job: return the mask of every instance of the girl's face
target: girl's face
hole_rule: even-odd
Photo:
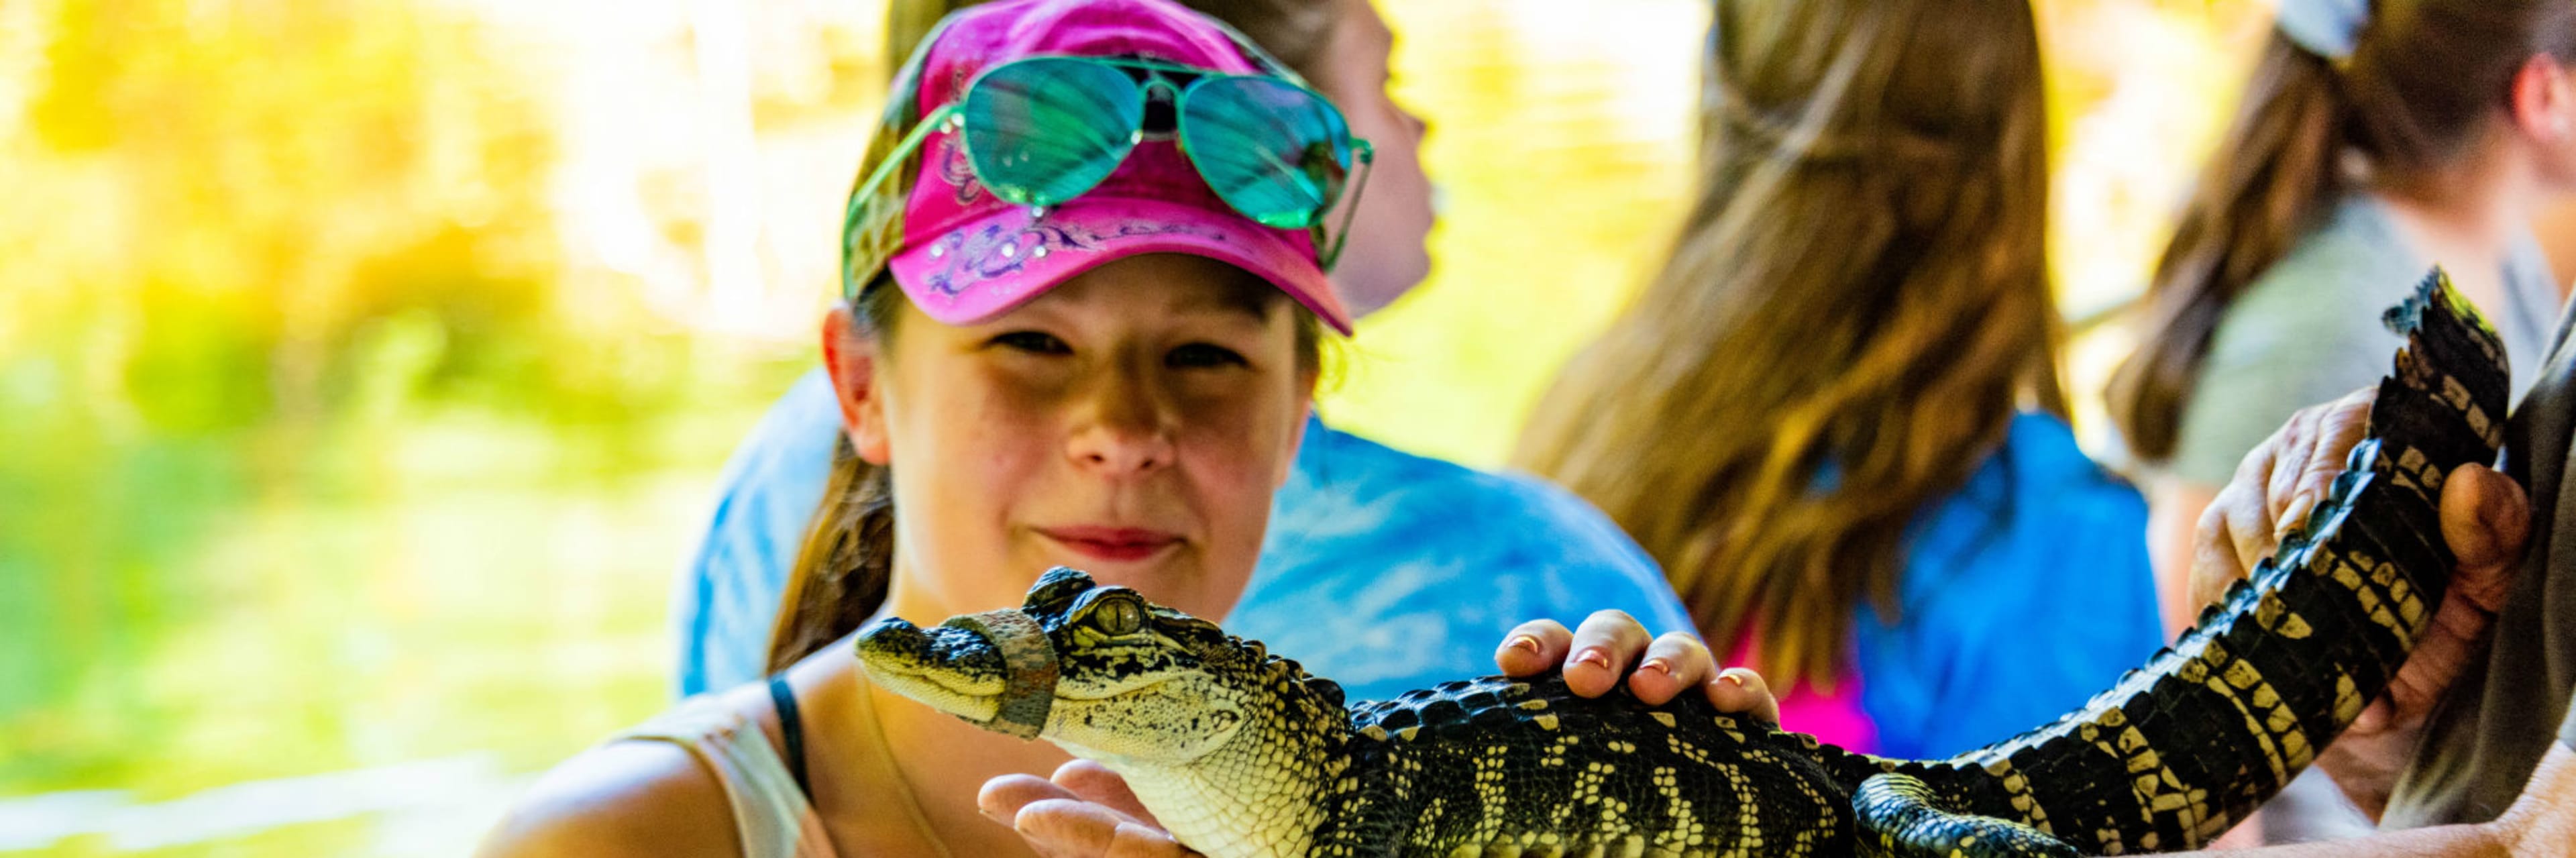
[[[971,611],[1013,606],[1049,566],[1071,566],[1199,616],[1221,618],[1237,599],[1258,557],[1273,494],[1286,477],[1303,430],[1315,375],[1299,358],[1294,305],[1280,292],[1240,269],[1196,256],[1144,254],[1097,268],[988,323],[957,328],[934,322],[906,303],[887,343],[847,334],[847,316],[838,314],[826,349],[854,446],[865,460],[891,466],[897,526],[893,604],[899,610]]]

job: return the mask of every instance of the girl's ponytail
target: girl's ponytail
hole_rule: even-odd
[[[845,436],[837,446],[824,500],[786,584],[782,612],[772,634],[767,671],[776,672],[856,630],[883,605],[891,582],[894,511],[889,470],[860,459]]]
[[[768,671],[776,672],[856,630],[883,606],[892,579],[895,513],[889,469],[860,459],[845,434],[836,444],[832,470],[822,500],[786,582],[781,611],[773,630],[768,651]],[[895,319],[906,299],[887,277],[880,275],[849,307],[853,335],[875,339],[881,351],[892,342]]]
[[[2491,129],[2521,68],[2537,53],[2576,63],[2576,4],[2561,0],[2376,0],[2360,7],[2321,0],[2293,0],[2282,4],[2313,49],[2274,29],[2243,98],[2242,112],[2211,159],[2149,286],[2140,348],[2114,375],[2107,397],[2110,414],[2139,460],[2159,463],[2174,454],[2181,417],[2224,311],[2345,195],[2364,181],[2396,181],[2441,168]]]
[[[2274,32],[2244,95],[2243,110],[2212,157],[2159,262],[2145,299],[2145,322],[2137,351],[2116,370],[2106,397],[2110,415],[2135,455],[2146,462],[2164,461],[2175,452],[2183,406],[2188,402],[2213,335],[2227,308],[2255,278],[2282,258],[2321,214],[2348,189],[2347,167],[2342,162],[2352,109],[2333,64]]]

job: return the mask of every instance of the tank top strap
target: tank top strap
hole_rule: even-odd
[[[817,816],[791,769],[762,731],[721,693],[703,694],[610,739],[671,742],[685,749],[718,779],[727,797],[745,858],[837,858]]]

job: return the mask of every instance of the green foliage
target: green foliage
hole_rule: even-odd
[[[568,473],[606,480],[666,454],[656,416],[680,413],[697,346],[683,335],[652,331],[612,288],[571,295],[549,195],[556,149],[549,105],[480,21],[441,4],[351,0],[192,2],[188,0],[40,0],[10,13],[31,23],[40,61],[14,121],[0,120],[1,258],[8,259],[0,303],[0,520],[0,732],[16,737],[0,760],[0,792],[153,782],[171,785],[280,774],[271,748],[204,734],[203,702],[239,693],[310,743],[294,771],[349,763],[313,750],[346,745],[345,699],[300,706],[286,688],[248,681],[290,654],[319,658],[342,647],[330,618],[394,559],[347,548],[349,523],[289,517],[315,530],[225,549],[299,499],[398,497],[427,473],[478,473],[475,454],[528,447],[530,424],[580,430],[580,444],[558,444],[540,427],[535,469],[514,476],[557,486]],[[245,680],[237,691],[147,675],[171,651],[192,652],[246,616],[298,606],[324,635],[272,653],[244,643],[226,663],[184,657],[199,681]],[[513,414],[512,428],[464,432],[463,455],[406,468],[402,440],[453,412]],[[692,437],[697,460],[720,456],[731,439]],[[202,763],[192,772],[154,763],[184,754]],[[304,565],[328,557],[341,572]]]

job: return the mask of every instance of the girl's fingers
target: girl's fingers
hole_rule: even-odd
[[[1052,799],[1077,799],[1075,794],[1045,779],[1025,774],[1013,774],[994,778],[986,782],[980,790],[977,799],[979,811],[987,817],[1008,825],[1022,808],[1034,802]]]
[[[1110,808],[1141,824],[1159,828],[1159,824],[1120,777],[1096,762],[1076,759],[1065,763],[1054,772],[1052,782],[1082,799]]]
[[[1704,686],[1710,702],[1721,711],[1733,713],[1749,713],[1776,725],[1780,719],[1780,707],[1761,676],[1753,671],[1742,668],[1726,668]]]
[[[1165,832],[1135,822],[1102,805],[1066,798],[1035,801],[1021,808],[1012,821],[1013,827],[1037,852],[1049,858],[1178,858],[1197,854],[1182,847]]]
[[[1670,632],[1653,639],[1636,670],[1628,675],[1628,687],[1633,695],[1648,705],[1660,705],[1669,701],[1683,691],[1703,684],[1716,678],[1716,668],[1713,656],[1697,636],[1684,632]]]
[[[1565,657],[1563,675],[1569,690],[1579,696],[1598,697],[1614,688],[1648,646],[1651,637],[1641,624],[1625,612],[1613,609],[1598,611],[1586,618],[1574,632],[1571,652]]]
[[[1556,668],[1567,656],[1574,634],[1557,621],[1541,619],[1523,623],[1507,634],[1494,658],[1503,675],[1516,677],[1542,674]]]

